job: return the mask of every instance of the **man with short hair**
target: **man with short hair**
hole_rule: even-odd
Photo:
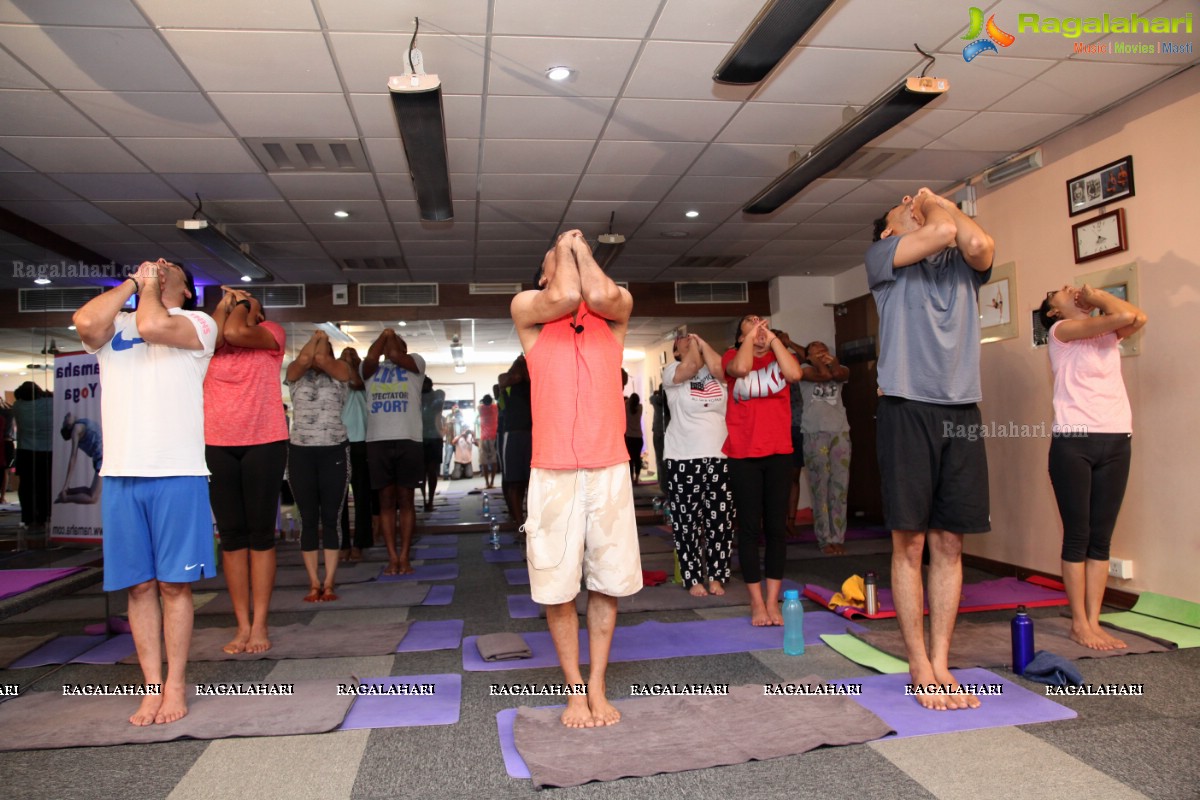
[[[878,454],[885,518],[893,536],[892,587],[898,621],[904,639],[913,685],[927,689],[916,697],[923,707],[940,710],[979,707],[979,698],[957,692],[959,685],[948,669],[949,652],[961,593],[963,535],[990,531],[987,464],[984,442],[946,436],[945,431],[980,425],[980,331],[977,291],[989,280],[995,243],[973,220],[961,213],[953,202],[922,188],[875,222],[875,240],[866,253],[867,278],[879,311],[880,356],[878,370],[880,398],[877,413]],[[922,551],[929,542],[928,602],[930,621],[929,649],[924,645]]]
[[[213,318],[194,309],[195,287],[191,276],[179,265],[162,260],[142,263],[133,276],[85,304],[72,318],[87,351],[96,354],[101,370],[101,406],[106,446],[100,475],[104,477],[102,504],[105,591],[128,590],[128,617],[146,687],[161,686],[161,693],[146,695],[129,722],[139,726],[176,721],[187,714],[185,672],[193,624],[192,581],[217,575],[204,441],[203,380],[216,345],[217,329]],[[119,313],[134,294],[139,298],[135,314]],[[167,679],[161,677],[165,641]]]
[[[616,285],[597,265],[580,231],[574,230],[562,234],[544,259],[536,283],[539,289],[520,292],[512,300],[511,313],[527,359],[532,383],[533,450],[529,492],[529,515],[525,527],[532,599],[546,606],[548,624],[567,685],[581,684],[576,596],[583,576],[589,591],[587,609],[590,669],[586,696],[570,695],[561,719],[567,727],[586,728],[616,724],[621,715],[605,697],[605,676],[616,620],[618,597],[634,594],[643,587],[628,457],[623,439],[625,414],[619,374],[632,299],[628,291]]]

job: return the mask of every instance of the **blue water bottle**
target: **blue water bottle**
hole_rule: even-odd
[[[784,600],[782,608],[782,612],[784,623],[784,652],[788,655],[799,655],[804,654],[803,609],[798,590],[790,589],[784,591]]]
[[[1028,617],[1025,605],[1019,605],[1016,614],[1011,623],[1012,641],[1012,670],[1018,675],[1022,675],[1029,662],[1033,659],[1034,651],[1034,628],[1033,621]]]
[[[481,508],[482,516],[487,517],[490,515],[490,499],[488,494],[484,493],[482,497],[482,504]]]
[[[493,550],[500,550],[500,526],[495,516],[490,517],[490,542]]]

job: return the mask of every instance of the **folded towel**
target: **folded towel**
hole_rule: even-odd
[[[866,608],[865,597],[865,582],[863,578],[856,574],[847,579],[842,585],[841,592],[835,594],[831,599],[828,606],[831,610],[837,610],[838,608],[850,606],[862,609]]]
[[[532,652],[524,640],[518,633],[496,633],[479,636],[476,642],[479,653],[483,660],[489,662],[532,658]]]
[[[643,568],[642,573],[644,586],[657,586],[667,581],[667,574],[665,571],[653,570],[644,570]]]
[[[1067,685],[1078,686],[1084,684],[1082,675],[1072,662],[1063,657],[1045,650],[1039,650],[1028,664],[1023,673],[1023,677],[1033,681],[1055,686],[1063,686]]]

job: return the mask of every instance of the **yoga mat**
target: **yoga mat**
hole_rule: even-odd
[[[381,571],[381,565],[377,562],[362,561],[354,563],[340,563],[335,573],[335,584],[339,586],[370,581],[375,579]],[[311,585],[307,571],[301,566],[281,565],[277,567],[274,586],[278,588],[287,587],[307,587]],[[223,574],[218,576],[197,581],[192,584],[193,591],[221,591],[228,588]],[[323,580],[325,574],[323,563],[317,575]]]
[[[805,560],[835,558],[844,558],[848,556],[869,555],[890,553],[892,548],[890,540],[886,539],[863,539],[861,540],[849,540],[843,544],[847,552],[840,556],[833,556],[823,553],[815,542],[791,543],[786,547],[786,560]]]
[[[10,664],[9,669],[17,669],[69,663],[75,658],[97,646],[106,638],[102,635],[95,636],[83,635],[81,636],[59,636]]]
[[[1009,577],[963,585],[959,609],[959,613],[1006,609],[1024,605],[1029,608],[1067,605],[1068,600],[1060,584],[1036,576],[1024,581]],[[859,616],[874,619],[895,618],[895,613],[891,589],[881,588],[879,592],[879,612],[870,616],[862,609],[851,606],[840,606],[834,612],[850,618]],[[807,584],[804,589],[804,596],[827,608],[836,591],[814,584]]]
[[[444,584],[429,587],[429,591],[421,605],[428,606],[438,606],[449,605],[452,603],[454,594],[454,586]]]
[[[1010,622],[1001,620],[987,623],[960,622],[955,628],[949,656],[949,667],[956,668],[1010,666],[1012,657]],[[1034,630],[1034,650],[1045,650],[1068,659],[1103,658],[1142,653],[1163,652],[1171,649],[1158,642],[1130,633],[1120,637],[1129,646],[1119,650],[1095,650],[1078,644],[1069,638],[1071,620],[1061,617],[1035,619]],[[899,629],[852,634],[863,642],[899,659],[905,659],[905,649]]]
[[[410,549],[410,558],[414,560],[436,560],[457,558],[456,536],[448,536],[424,537],[424,543],[415,543],[423,537],[414,537],[414,543]],[[389,559],[386,547],[380,545],[364,550],[360,562],[340,562],[339,571],[361,565],[386,563]],[[301,551],[294,549],[296,545],[277,546],[277,563],[280,568],[303,566]]]
[[[890,543],[891,535],[890,530],[873,528],[850,528],[845,531],[844,541],[867,540],[884,539]],[[817,539],[814,529],[808,528],[800,531],[796,536],[788,537],[788,542],[810,542],[815,543]]]
[[[650,621],[631,626],[619,626],[615,629],[609,662],[621,662],[736,653],[783,648],[783,627],[754,627],[745,617],[670,623]],[[463,644],[463,668],[468,671],[503,671],[558,666],[558,659],[548,630],[520,634],[533,654],[532,658],[490,662],[483,661],[476,645],[477,636],[468,636]],[[852,630],[867,630],[831,613],[818,611],[804,614],[804,635],[806,647],[821,645],[821,634],[842,633]],[[588,663],[588,644],[586,628],[579,631],[581,663]]]
[[[84,627],[84,633],[95,635],[98,634],[124,634],[131,633],[131,629],[128,621],[126,617],[113,616],[108,618],[107,624],[104,622],[90,624]]]
[[[455,674],[436,674],[432,675],[398,676],[362,680],[361,684],[384,686],[433,684],[433,694],[364,695],[357,697],[339,729],[344,730],[456,724],[459,720],[461,703],[462,676]]]
[[[321,611],[351,608],[381,608],[422,605],[431,587],[422,584],[408,583],[387,583],[374,582],[363,584],[351,584],[337,589],[340,600],[326,603],[307,603],[302,600],[308,592],[308,588],[281,588],[273,593],[270,607],[271,613],[289,611]],[[233,614],[233,608],[229,592],[220,592],[212,600],[196,608],[195,614]]]
[[[884,674],[908,673],[908,665],[906,661],[890,655],[869,645],[852,635],[848,634],[840,635],[822,635],[821,639],[834,650],[854,662]]]
[[[327,625],[310,626],[304,623],[270,627],[271,648],[263,652],[230,654],[221,649],[236,635],[236,627],[224,628],[194,628],[188,660],[194,662],[308,659],[382,655],[393,654],[406,635],[411,623],[406,621],[394,623]],[[123,663],[137,663],[136,654],[123,659]]]
[[[630,698],[619,703],[622,719],[618,725],[591,729],[570,729],[561,725],[559,708],[519,708],[513,722],[513,739],[535,786],[575,786],[590,782],[709,768],[798,754],[818,747],[856,744],[877,739],[892,731],[888,724],[847,696],[765,696],[762,684],[730,687],[728,696]],[[819,677],[810,676],[802,682],[823,683]],[[764,736],[763,719],[770,719],[769,732]]]
[[[0,639],[0,669],[9,668],[12,664],[28,654],[37,650],[47,643],[56,638],[57,633],[37,636],[5,637]]]
[[[528,586],[530,582],[527,566],[520,568],[512,568],[503,570],[507,584],[515,586],[520,585]]]
[[[1100,615],[1100,621],[1123,632],[1127,631],[1174,643],[1180,649],[1200,647],[1200,629],[1161,619],[1132,612],[1115,612]]]
[[[114,636],[77,656],[71,659],[68,663],[97,665],[104,664],[115,664],[135,653],[135,647],[131,633],[125,633]]]
[[[696,597],[681,587],[668,583],[641,589],[638,593],[618,599],[618,613],[635,613],[649,611],[697,609],[750,605],[749,592],[741,581],[733,581],[725,586],[725,595]],[[534,601],[530,595],[508,595],[508,605],[510,617],[515,619],[534,618],[544,615],[542,606]],[[587,592],[582,590],[576,598],[576,604],[580,614],[586,613]],[[786,578],[783,582],[783,589],[801,589],[800,585]]]
[[[503,548],[498,550],[489,548],[482,551],[484,561],[491,564],[504,563],[525,562],[525,552],[523,549]]]
[[[465,623],[461,620],[443,620],[439,621],[411,621],[408,633],[400,643],[395,652],[399,653],[432,651],[447,649],[456,649],[460,647]]]
[[[380,574],[377,580],[382,583],[388,583],[410,581],[441,581],[457,579],[459,571],[458,564],[429,564],[413,565],[413,573],[398,575],[386,575]]]
[[[84,567],[0,570],[0,600],[8,598],[73,574],[83,571]]]
[[[943,733],[952,733],[987,728],[1075,719],[1076,712],[984,669],[962,669],[951,671],[960,684],[1001,684],[1002,694],[980,696],[980,708],[948,711],[927,710],[920,706],[916,698],[903,694],[911,679],[909,674],[876,675],[832,681],[838,684],[861,684],[863,694],[855,698],[858,704],[882,718],[894,731],[897,738]]]
[[[135,727],[127,720],[141,702],[139,697],[62,696],[61,691],[32,692],[0,704],[0,751],[153,743],[188,738],[205,740],[238,737],[276,736],[320,733],[338,728],[355,698],[336,694],[338,683],[354,683],[353,677],[339,679],[319,679],[294,682],[292,696],[194,696],[194,684],[189,685],[188,715],[173,723]]]

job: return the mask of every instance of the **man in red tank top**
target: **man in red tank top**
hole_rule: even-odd
[[[616,619],[618,597],[634,594],[643,586],[627,451],[624,444],[625,418],[621,379],[623,344],[632,307],[632,296],[603,273],[578,229],[562,234],[544,259],[535,290],[520,292],[512,300],[511,313],[527,359],[532,384],[533,452],[529,489],[529,516],[524,526],[532,598],[546,607],[547,620],[568,687],[581,686],[576,599],[582,578],[586,576],[590,666],[586,695],[570,694],[561,720],[569,727],[586,728],[616,724],[621,715],[605,698],[605,677]]]

